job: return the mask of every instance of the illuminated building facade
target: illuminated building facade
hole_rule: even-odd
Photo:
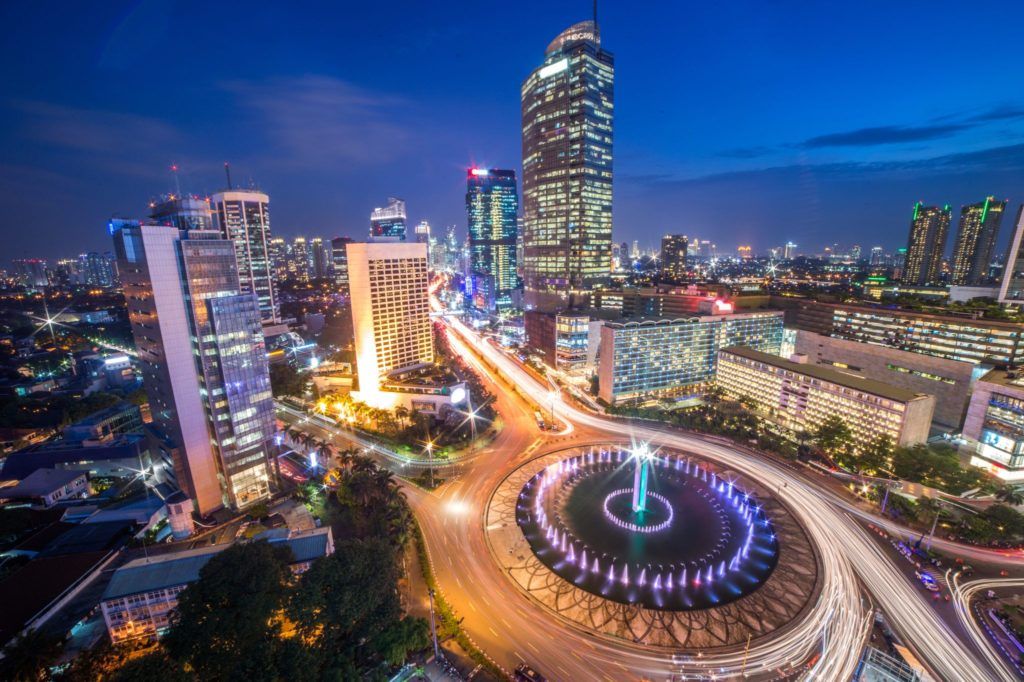
[[[280,237],[274,237],[268,243],[268,251],[272,267],[275,273],[276,282],[283,282],[289,280],[288,265],[288,247],[286,241]]]
[[[681,318],[607,322],[602,326],[599,354],[599,397],[610,404],[668,396],[699,395],[715,377],[719,349],[742,344],[769,353],[778,353],[781,347],[783,332],[783,313],[773,311],[723,315],[697,315]]]
[[[520,287],[517,265],[516,243],[518,234],[518,197],[515,172],[511,170],[472,168],[467,171],[466,204],[470,250],[470,268],[472,272],[487,275],[491,280],[494,305],[501,309],[512,306],[512,292]]]
[[[294,238],[289,251],[287,261],[288,277],[291,281],[306,283],[310,280],[311,266],[311,257],[309,245],[305,237]]]
[[[999,301],[1019,305],[1024,304],[1024,204],[1018,210],[1015,230],[1011,241],[999,294]]]
[[[989,283],[989,270],[992,260],[993,252],[1007,201],[997,201],[990,195],[984,201],[962,207],[952,264],[952,285],[979,286]]]
[[[214,194],[210,199],[216,227],[220,230],[222,237],[229,240],[234,244],[242,293],[253,293],[257,299],[262,321],[275,322],[279,320],[279,306],[276,277],[271,260],[269,243],[271,239],[268,194],[253,190],[227,190]]]
[[[80,254],[77,266],[78,276],[81,283],[91,287],[109,288],[116,286],[118,280],[117,275],[116,261],[112,253],[108,252],[101,253],[93,252]]]
[[[213,229],[213,216],[209,198],[196,196],[166,195],[157,200],[150,203],[150,219],[162,224],[168,224],[183,230],[195,229],[200,230],[208,230]]]
[[[1005,480],[1024,481],[1024,380],[1018,372],[994,369],[975,383],[971,396],[962,434],[971,464],[983,468]]]
[[[752,247],[748,245],[742,245],[737,248],[737,254],[740,259],[747,260],[752,258]]]
[[[667,280],[680,281],[686,277],[687,269],[688,238],[684,235],[667,235],[662,238],[660,255],[661,261],[661,276]]]
[[[744,347],[728,347],[719,351],[717,382],[726,395],[751,405],[760,416],[792,434],[803,432],[812,433],[830,417],[837,416],[847,424],[856,443],[867,444],[880,435],[888,435],[894,445],[909,446],[925,442],[928,436],[935,399],[929,395],[910,391],[880,382],[859,378],[836,370],[785,359],[775,355]]]
[[[911,223],[905,260],[902,270],[901,281],[906,284],[922,286],[938,282],[941,274],[941,265],[946,246],[948,232],[951,220],[951,211],[948,204],[943,207],[925,206],[920,201],[915,206]]]
[[[329,246],[319,237],[314,237],[310,242],[311,274],[313,278],[320,279],[324,279],[332,276],[332,255]]]
[[[213,231],[182,232],[171,226],[125,225],[113,234],[140,367],[156,431],[171,450],[177,482],[203,516],[225,505],[238,510],[270,497],[271,440],[275,430],[267,355],[256,296],[241,291],[234,244]]]
[[[347,245],[354,241],[348,237],[336,237],[331,240],[331,256],[334,281],[340,292],[347,295],[349,291],[348,284]]]
[[[525,307],[544,311],[585,306],[592,289],[607,284],[611,268],[614,57],[601,48],[599,31],[594,21],[583,21],[568,28],[549,44],[543,64],[531,73],[521,86]]]
[[[433,362],[434,356],[431,324],[429,316],[427,255],[425,244],[409,243],[349,243],[346,249],[360,399],[381,408],[385,399],[380,390],[381,383],[390,374]]]
[[[371,223],[370,236],[371,240],[392,241],[405,241],[407,236],[406,219],[406,205],[404,201],[393,197],[389,197],[387,205],[383,207],[377,207],[371,213]]]

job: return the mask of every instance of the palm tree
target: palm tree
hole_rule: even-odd
[[[1024,492],[1019,487],[1006,485],[1000,488],[994,494],[995,498],[1004,504],[1015,507],[1024,504]]]

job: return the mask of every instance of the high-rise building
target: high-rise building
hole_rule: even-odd
[[[951,220],[951,212],[948,204],[943,207],[925,206],[919,201],[914,208],[901,280],[905,284],[923,286],[938,282],[941,272],[941,265],[946,246],[947,236]]]
[[[255,294],[259,305],[261,317],[265,322],[279,321],[279,305],[276,279],[270,256],[269,242],[271,238],[268,195],[260,191],[228,189],[213,195],[210,200],[214,215],[214,222],[224,238],[231,240],[235,247],[240,283],[242,292]]]
[[[567,28],[548,45],[543,63],[527,77],[521,86],[525,303],[528,308],[551,310],[585,305],[590,291],[608,282],[611,263],[614,57],[601,48],[598,27],[594,21],[583,21]]]
[[[288,261],[288,269],[290,277],[293,281],[305,283],[309,281],[311,270],[311,256],[309,246],[305,237],[295,237],[292,242]]]
[[[359,399],[377,407],[389,407],[389,396],[380,390],[381,383],[389,374],[433,362],[433,342],[429,311],[426,245],[413,243],[351,243],[346,246],[356,362],[359,384]]]
[[[347,255],[346,246],[354,240],[348,237],[336,237],[331,240],[331,255],[334,281],[341,293],[345,294],[349,294]]]
[[[414,227],[415,241],[418,243],[424,243],[429,244],[431,236],[431,227],[428,221],[423,220]]]
[[[515,172],[511,170],[472,168],[467,171],[466,206],[470,247],[470,267],[472,271],[490,277],[495,305],[500,308],[510,307],[512,300],[512,292],[519,287],[516,253],[518,200]]]
[[[370,217],[371,223],[370,238],[375,241],[405,241],[407,233],[406,226],[406,205],[403,200],[393,197],[389,197],[387,205],[383,207],[378,207],[373,210]]]
[[[797,244],[789,240],[784,246],[783,257],[784,259],[789,260],[795,257],[796,253]]]
[[[675,281],[680,281],[686,277],[687,267],[688,237],[684,235],[666,235],[662,238],[661,247],[661,274],[663,278]]]
[[[994,248],[1004,211],[1007,205],[1006,201],[996,201],[993,196],[989,196],[984,201],[962,207],[954,251],[952,267],[952,285],[981,286],[989,283],[989,272]]]
[[[870,252],[869,263],[870,266],[882,266],[886,264],[886,257],[884,250],[881,246],[876,246],[871,248]]]
[[[194,196],[185,196],[172,194],[163,196],[149,203],[150,213],[150,218],[159,223],[171,225],[180,229],[191,229],[208,230],[213,228],[213,217],[209,198]]]
[[[117,282],[117,269],[113,254],[109,252],[102,253],[88,252],[80,255],[78,261],[78,275],[81,283],[91,287],[109,288],[115,286]]]
[[[26,258],[21,259],[14,259],[12,262],[15,279],[24,286],[30,288],[48,286],[49,282],[47,274],[47,263],[46,259]]]
[[[288,247],[286,241],[280,237],[273,237],[268,243],[268,251],[270,260],[275,273],[276,280],[280,282],[286,281],[291,278],[288,269]]]
[[[241,509],[269,497],[274,415],[267,357],[257,299],[251,292],[243,292],[237,265],[237,245],[214,231],[180,231],[172,226],[129,224],[117,228],[113,235],[139,361],[155,428],[161,438],[161,447],[170,451],[177,481],[202,516],[223,506]]]
[[[329,246],[319,237],[314,237],[310,243],[311,277],[318,279],[324,279],[332,276],[332,255]]]
[[[444,244],[445,256],[445,268],[453,272],[458,270],[458,266],[460,255],[460,248],[455,225],[447,225],[445,232]]]
[[[737,247],[737,255],[740,259],[747,260],[752,258],[752,247],[748,245],[742,245]]]
[[[999,298],[1000,302],[1020,305],[1024,300],[1024,204],[1018,210],[1014,233],[1010,244],[1001,284]]]

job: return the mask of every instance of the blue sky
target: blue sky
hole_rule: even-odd
[[[137,2],[4,3],[0,10],[3,87],[0,91],[0,231],[4,258],[59,255],[109,247],[103,226],[110,214],[141,215],[149,197],[175,187],[167,167],[178,163],[184,190],[207,193],[223,186],[222,163],[230,160],[236,184],[253,179],[271,195],[273,232],[281,235],[365,235],[369,211],[392,194],[407,199],[411,220],[465,226],[464,169],[471,163],[520,168],[519,84],[542,59],[545,45],[566,26],[589,15],[590,2],[201,3]],[[968,204],[992,193],[1012,202],[1003,226],[1003,243],[1024,194],[1024,53],[1018,48],[1024,3],[907,2],[817,3],[798,2],[641,3],[604,0],[599,11],[604,44],[616,56],[615,239],[653,245],[664,232],[679,232],[711,239],[725,248],[748,242],[760,251],[790,239],[813,251],[827,243],[903,246],[913,202]]]

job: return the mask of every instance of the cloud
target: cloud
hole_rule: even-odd
[[[757,158],[769,155],[776,152],[779,148],[768,146],[753,146],[749,147],[737,148],[721,152],[717,155],[725,158],[744,159],[748,159]]]
[[[1003,105],[993,108],[986,112],[970,117],[969,121],[981,123],[988,122],[1020,119],[1024,119],[1024,107],[1017,105]]]
[[[412,123],[402,122],[416,110],[411,102],[396,96],[376,93],[331,77],[309,75],[295,78],[276,78],[263,81],[234,81],[223,84],[224,89],[236,95],[241,109],[255,112],[258,116],[252,123],[275,148],[281,160],[292,166],[322,167],[325,162],[335,165],[339,163],[384,164],[408,152],[414,137]]]
[[[945,138],[972,127],[965,123],[918,126],[886,126],[863,128],[856,130],[813,137],[799,144],[800,148],[809,149],[832,147],[863,147],[907,143]]]

